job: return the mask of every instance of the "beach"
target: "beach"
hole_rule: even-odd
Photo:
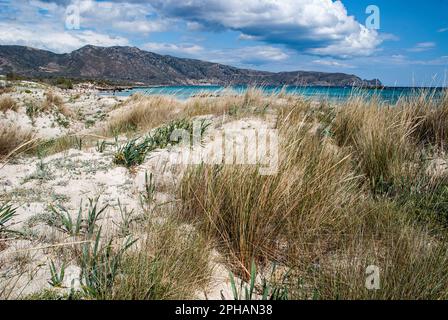
[[[239,94],[204,95],[178,100],[175,95],[107,95],[86,84],[64,89],[33,81],[14,81],[0,93],[0,134],[1,138],[0,185],[0,213],[13,212],[0,226],[0,298],[41,299],[73,298],[78,299],[231,299],[249,294],[243,289],[255,282],[248,298],[261,298],[265,295],[275,298],[309,299],[318,294],[320,298],[369,298],[375,293],[364,289],[364,267],[379,264],[385,271],[382,277],[395,285],[382,291],[383,298],[444,298],[448,293],[443,273],[448,266],[447,244],[440,230],[445,223],[443,196],[448,175],[444,145],[448,140],[445,132],[447,99],[433,100],[430,95],[400,100],[392,109],[384,102],[359,96],[335,103],[282,92],[268,95],[255,87]],[[432,274],[418,280],[428,282],[424,287],[408,278],[416,274]]]

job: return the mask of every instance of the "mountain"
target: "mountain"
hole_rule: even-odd
[[[0,75],[12,72],[22,76],[34,78],[43,78],[64,77],[76,79],[107,80],[118,84],[163,85],[196,85],[205,84],[228,85],[238,84],[277,85],[302,85],[341,86],[380,86],[381,82],[377,79],[371,80],[364,80],[354,75],[339,73],[309,72],[305,71],[283,72],[276,73],[238,68],[221,64],[157,54],[141,50],[135,47],[100,47],[89,45],[83,47],[70,53],[62,54],[21,46],[0,45]]]

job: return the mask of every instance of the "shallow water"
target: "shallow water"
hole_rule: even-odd
[[[301,95],[312,99],[345,100],[350,97],[355,96],[364,96],[368,98],[375,96],[386,102],[394,103],[401,97],[410,97],[418,95],[423,91],[433,94],[436,97],[441,95],[443,88],[426,88],[388,87],[380,89],[366,89],[346,87],[309,87],[287,86],[282,87],[276,86],[264,86],[259,88],[267,94],[273,94],[283,91],[287,93]],[[208,94],[218,96],[228,94],[238,94],[243,93],[247,90],[248,86],[237,86],[227,87],[211,85],[207,86],[175,86],[153,87],[142,87],[116,92],[104,92],[101,94],[123,96],[129,96],[135,93],[139,93],[147,95],[170,95],[182,100],[202,94]]]

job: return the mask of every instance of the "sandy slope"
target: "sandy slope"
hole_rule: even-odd
[[[35,155],[22,155],[4,164],[0,164],[0,199],[7,199],[19,207],[11,228],[28,235],[15,240],[7,240],[0,250],[0,274],[11,284],[16,284],[12,296],[22,296],[49,287],[49,262],[57,259],[57,247],[71,240],[61,232],[49,226],[47,221],[50,213],[49,205],[61,205],[74,215],[81,204],[87,208],[89,198],[99,197],[100,204],[109,204],[108,210],[99,223],[112,233],[121,219],[119,203],[128,210],[138,211],[140,207],[140,196],[145,184],[145,173],[152,173],[157,184],[156,204],[166,205],[175,200],[175,191],[186,166],[175,162],[189,152],[189,148],[179,145],[161,150],[156,150],[150,153],[143,164],[131,170],[112,164],[115,146],[107,146],[105,152],[99,152],[96,147],[85,147],[80,150],[74,148],[41,158]],[[93,90],[79,89],[68,90],[50,89],[63,98],[64,105],[76,115],[68,119],[68,124],[63,125],[57,112],[42,112],[32,119],[26,113],[27,105],[44,101],[46,92],[50,88],[34,83],[23,83],[16,88],[16,92],[8,94],[20,104],[17,112],[9,111],[0,114],[0,125],[5,126],[13,124],[32,129],[38,137],[48,139],[70,134],[91,133],[109,118],[110,114],[123,98],[101,96]],[[200,148],[207,152],[220,146],[219,134],[224,130],[236,130],[267,127],[273,125],[258,119],[244,119],[232,121],[225,121],[220,117],[204,116],[212,122]],[[221,299],[221,294],[231,299],[228,271],[220,262],[219,255],[215,253],[213,278],[208,288],[198,294],[198,298]],[[66,282],[70,284],[73,279],[78,283],[79,266],[71,265],[67,268]]]

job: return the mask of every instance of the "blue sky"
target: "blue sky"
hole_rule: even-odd
[[[0,0],[0,44],[13,44],[26,45],[56,52],[69,52],[87,44],[107,46],[116,45],[128,45],[159,53],[211,61],[247,68],[272,71],[309,70],[352,73],[367,79],[378,78],[388,85],[446,85],[448,74],[448,0],[409,1],[387,0],[244,0],[191,0],[187,1],[165,0]],[[374,4],[379,10],[379,29],[372,29],[366,26],[366,7]]]

